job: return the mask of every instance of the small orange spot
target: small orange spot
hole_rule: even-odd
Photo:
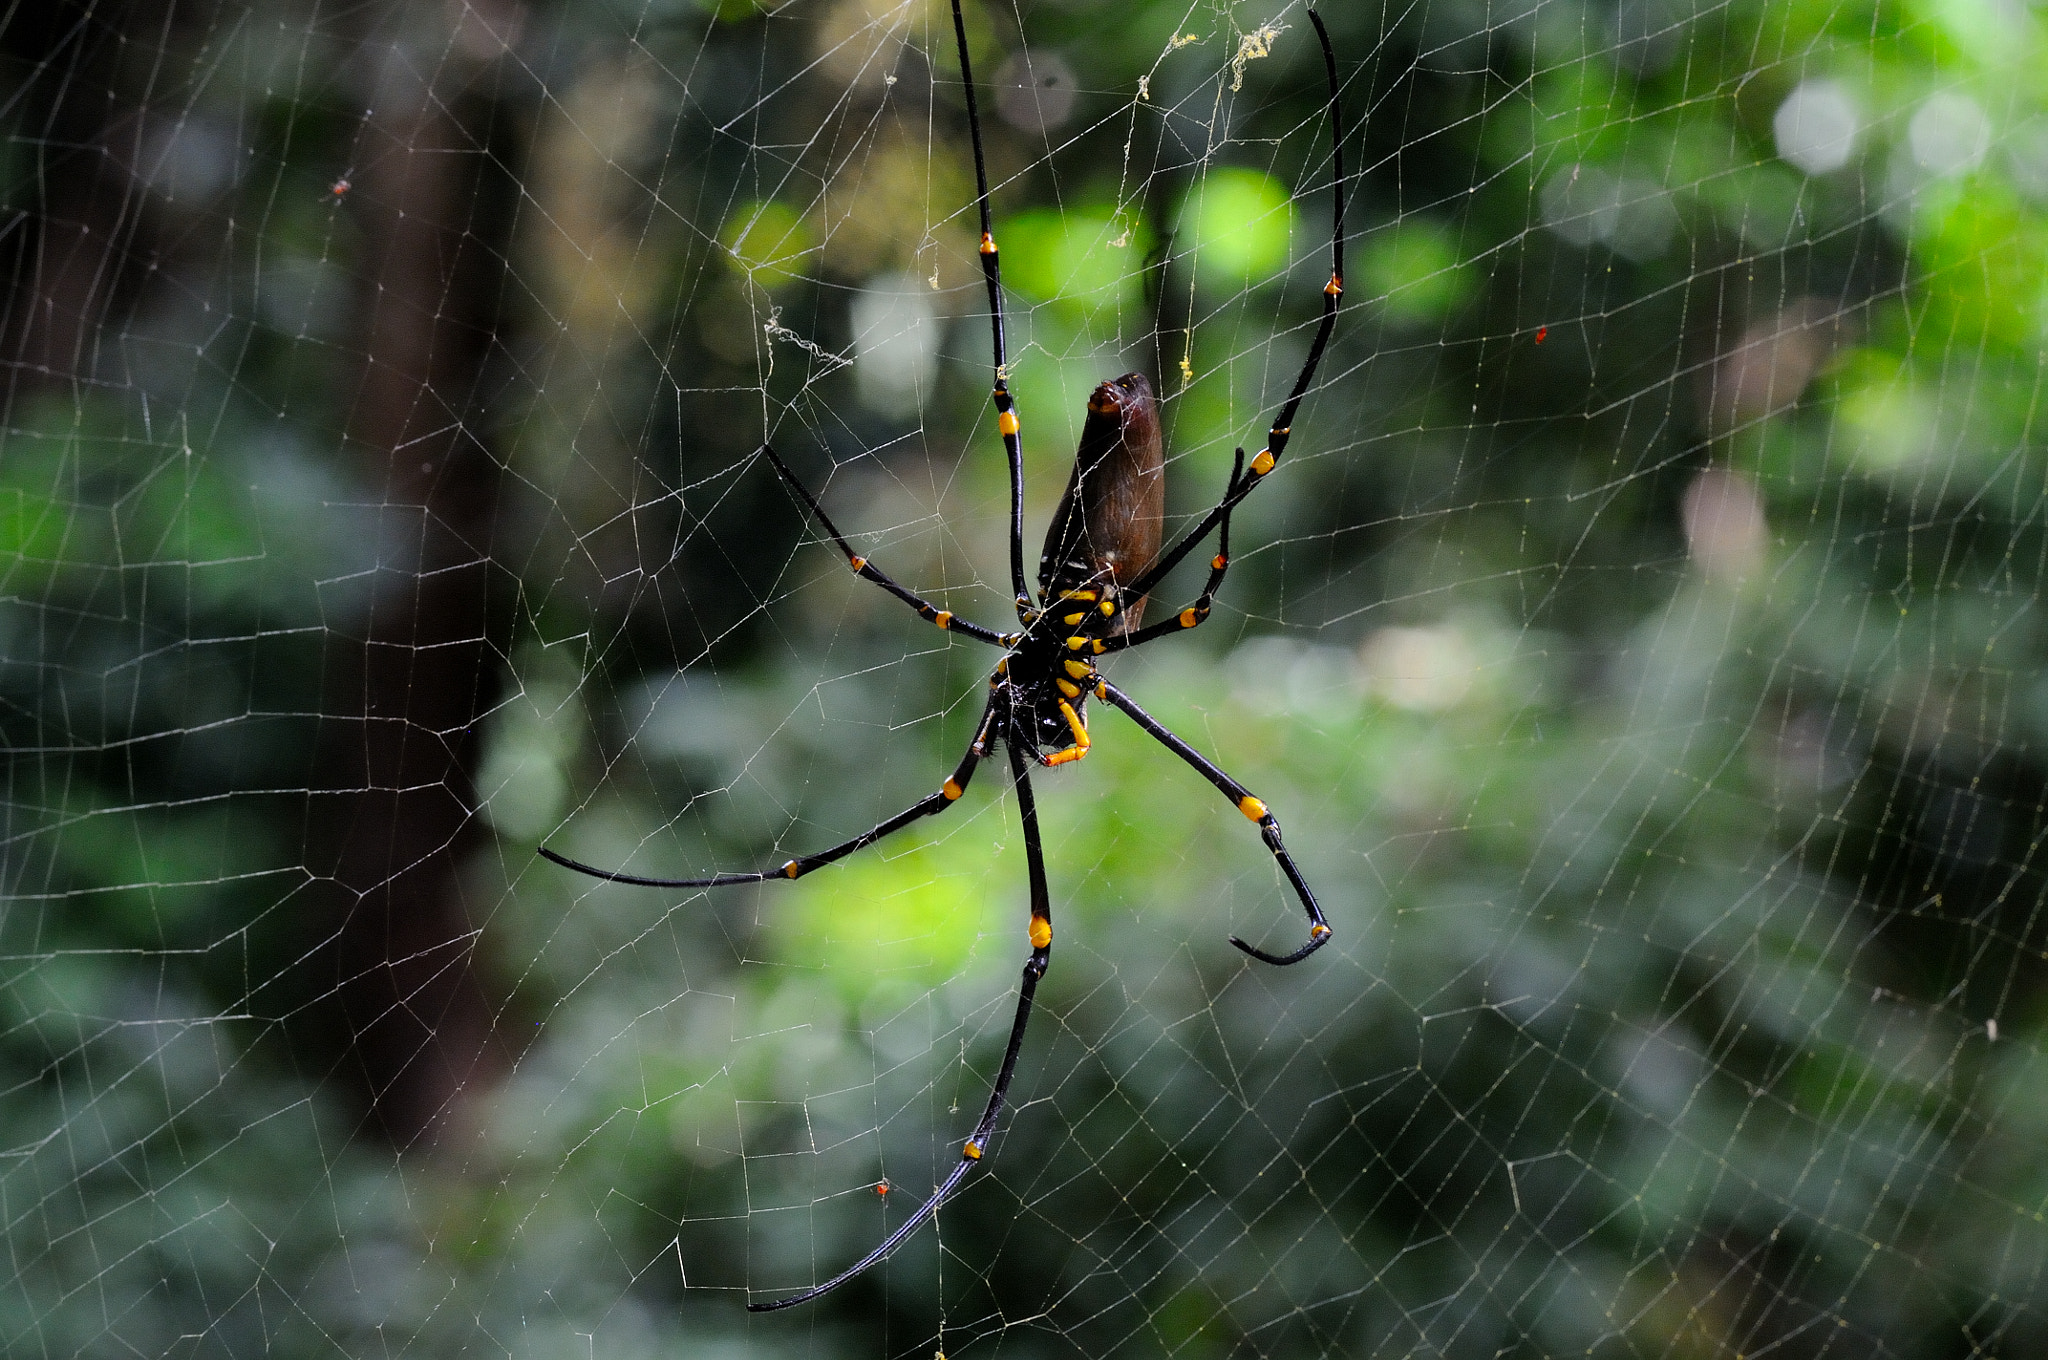
[[[949,611],[938,611],[934,620],[935,624],[941,629],[949,629],[953,614]]]
[[[1333,273],[1324,290],[1329,296],[1340,296],[1343,290],[1340,277]]]
[[[1198,622],[1196,611],[1190,607],[1183,610],[1179,616],[1179,623],[1184,628],[1193,628]]]
[[[970,1160],[978,1160],[982,1155],[981,1145],[976,1140],[969,1140],[963,1148],[963,1158]]]
[[[991,234],[984,232],[981,239],[980,252],[985,255],[994,255],[997,251],[997,246]]]
[[[874,1188],[875,1192],[878,1196],[885,1197],[889,1194],[891,1187],[886,1177],[876,1183]]]
[[[1219,554],[1212,558],[1212,569],[1219,571],[1224,570],[1228,564],[1228,560],[1226,556]]]
[[[1033,916],[1029,928],[1029,938],[1033,948],[1042,949],[1048,947],[1052,938],[1052,930],[1049,920],[1040,916]]]
[[[999,431],[1003,436],[1010,437],[1016,436],[1019,432],[1020,426],[1019,418],[1014,411],[1004,411],[999,413],[998,420]]]
[[[955,800],[962,796],[963,790],[959,783],[954,779],[949,777],[942,787],[942,793],[947,800]]]
[[[1266,804],[1254,796],[1247,794],[1238,804],[1239,809],[1247,818],[1256,822],[1262,820],[1267,814]]]
[[[1548,330],[1547,325],[1539,326],[1534,338],[1534,343],[1538,345],[1543,344],[1547,336]]]
[[[1328,937],[1331,933],[1331,927],[1322,923],[1318,923],[1311,928],[1310,934],[1312,938],[1318,940]]]
[[[332,197],[337,200],[346,196],[352,187],[350,181],[344,177],[334,182],[330,190]]]
[[[1275,464],[1275,458],[1269,449],[1262,449],[1258,455],[1252,460],[1251,470],[1255,476],[1262,476],[1268,474]]]
[[[858,573],[862,571],[867,564],[866,559],[859,556],[854,556],[849,559],[851,569]]]
[[[799,861],[791,860],[784,865],[781,872],[790,879],[795,879],[799,873]]]

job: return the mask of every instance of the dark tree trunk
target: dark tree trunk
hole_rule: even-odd
[[[465,851],[479,839],[473,784],[479,721],[495,701],[503,675],[508,611],[494,602],[493,531],[501,470],[480,427],[510,213],[496,208],[500,160],[490,142],[498,104],[482,87],[499,67],[456,35],[435,48],[388,41],[393,23],[364,54],[376,66],[376,106],[364,130],[349,200],[369,243],[362,271],[363,363],[347,437],[379,499],[381,561],[372,601],[359,636],[330,636],[324,701],[323,780],[334,796],[314,804],[330,843],[338,917],[331,951],[349,1058],[379,1129],[402,1147],[441,1141],[460,1128],[465,1097],[490,1086],[504,1064],[494,1036],[496,1006],[475,963],[478,921],[465,900],[459,873]]]

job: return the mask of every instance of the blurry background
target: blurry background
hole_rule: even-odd
[[[1060,938],[993,1162],[889,1264],[809,1309],[751,1318],[740,1306],[832,1275],[899,1221],[959,1154],[1007,1036],[1026,908],[1014,799],[990,768],[955,811],[800,884],[706,894],[599,885],[535,859],[536,845],[648,875],[767,865],[857,832],[936,786],[968,738],[992,656],[853,579],[751,450],[771,438],[866,554],[962,615],[1004,621],[1006,484],[993,420],[964,107],[947,11],[934,0],[270,3],[49,0],[0,12],[0,1224],[0,1347],[11,1356],[1318,1356],[2030,1356],[2046,1348],[2048,458],[2038,429],[2048,328],[2048,14],[1999,0],[1478,0],[1330,5],[1354,177],[1345,311],[1282,468],[1236,516],[1236,566],[1208,627],[1115,662],[1117,681],[1270,801],[1337,928],[1330,948],[1285,972],[1250,963],[1223,936],[1292,945],[1298,910],[1244,819],[1118,714],[1097,713],[1092,758],[1039,781]],[[1331,158],[1321,59],[1299,3],[970,3],[1026,442],[1032,563],[1094,381],[1136,367],[1159,376],[1176,517],[1214,500],[1238,442],[1254,448],[1306,349],[1328,265]],[[1199,589],[1202,552],[1160,592],[1159,615]]]

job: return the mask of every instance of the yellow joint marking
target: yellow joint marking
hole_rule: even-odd
[[[1067,647],[1071,650],[1079,650],[1085,645],[1088,640],[1084,637],[1080,636],[1071,636],[1065,640]]]
[[[799,862],[795,860],[790,860],[783,866],[781,872],[790,879],[795,879],[799,873]]]
[[[998,675],[1003,675],[1007,673],[1007,664],[1008,658],[1006,657],[998,662],[995,672]]]
[[[1277,427],[1270,432],[1272,436],[1280,437],[1290,435],[1291,433],[1291,426],[1285,426],[1281,427]]]
[[[982,1149],[978,1141],[970,1140],[963,1146],[963,1157],[968,1160],[978,1160],[982,1155]]]
[[[1276,459],[1269,449],[1262,449],[1258,455],[1252,460],[1251,470],[1255,476],[1264,476],[1275,466]]]
[[[1105,600],[1100,603],[1099,608],[1100,612],[1105,616],[1113,615],[1116,607],[1115,602],[1109,600]]]
[[[981,237],[980,252],[985,255],[994,255],[997,251],[997,247],[993,237],[990,233],[984,232]]]
[[[1029,939],[1034,949],[1043,949],[1050,945],[1052,937],[1052,930],[1049,920],[1040,916],[1033,916],[1029,928]]]
[[[1256,822],[1262,820],[1267,814],[1266,804],[1254,796],[1247,794],[1238,804],[1239,809],[1247,818]]]
[[[1107,643],[1103,640],[1099,640],[1092,641],[1092,651],[1096,654],[1101,654],[1107,649]]]
[[[1068,675],[1077,680],[1089,679],[1091,675],[1090,668],[1087,663],[1077,659],[1069,658],[1064,663],[1064,667]]]
[[[1099,679],[1094,691],[1097,697],[1107,702],[1106,682]]]
[[[1081,692],[1078,686],[1063,678],[1055,677],[1056,684],[1060,691],[1069,698],[1078,698]]]
[[[1079,611],[1064,616],[1063,622],[1068,625],[1078,625],[1085,617],[1085,611]]]
[[[1338,296],[1342,294],[1343,290],[1340,276],[1333,273],[1324,290],[1329,296]]]
[[[1184,628],[1193,628],[1199,621],[1194,608],[1190,607],[1183,610],[1179,616],[1179,623]]]
[[[998,417],[998,424],[999,432],[1004,436],[1014,436],[1018,434],[1020,429],[1019,419],[1014,411],[1001,411]]]
[[[963,790],[959,783],[954,779],[949,777],[942,787],[943,796],[950,801],[955,800],[962,796]]]
[[[1226,568],[1228,564],[1228,558],[1224,555],[1219,553],[1212,560],[1212,569],[1220,571]]]
[[[1062,714],[1068,722],[1076,743],[1072,749],[1075,753],[1067,758],[1077,759],[1090,748],[1092,744],[1088,733],[1071,704],[1062,699],[1059,704]]]
[[[1319,940],[1328,937],[1331,933],[1331,929],[1327,924],[1317,923],[1310,930],[1311,939]]]
[[[935,624],[941,629],[949,629],[953,614],[949,611],[938,611],[934,619]]]
[[[1056,753],[1048,757],[1042,757],[1043,764],[1050,768],[1055,767],[1081,759],[1087,754],[1086,748],[1077,746]]]
[[[861,572],[867,564],[866,559],[857,555],[849,558],[851,569],[857,573]]]
[[[1097,593],[1093,589],[1087,590],[1064,591],[1057,597],[1062,600],[1075,600],[1094,601],[1098,598]]]

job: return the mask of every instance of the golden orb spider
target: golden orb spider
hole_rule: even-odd
[[[1163,445],[1156,401],[1148,379],[1136,372],[1101,383],[1090,398],[1072,474],[1044,541],[1036,599],[1027,588],[1024,563],[1022,443],[1017,409],[1008,388],[1002,288],[979,121],[960,0],[951,3],[977,180],[981,260],[991,313],[995,409],[1010,473],[1010,571],[1020,631],[1002,633],[937,608],[856,553],[811,492],[768,445],[758,450],[831,538],[852,568],[939,627],[1003,649],[972,742],[942,788],[859,836],[769,869],[671,880],[598,869],[541,847],[539,854],[566,868],[611,882],[660,888],[714,888],[799,878],[955,804],[998,743],[1007,751],[1023,829],[1030,888],[1029,955],[1024,965],[1011,1034],[990,1098],[951,1172],[923,1205],[858,1262],[819,1286],[747,1309],[767,1312],[802,1304],[834,1290],[885,1258],[936,1214],[984,1154],[1006,1102],[1038,986],[1047,969],[1053,932],[1046,872],[1029,771],[1032,764],[1051,768],[1085,757],[1092,742],[1082,714],[1090,694],[1118,709],[1203,776],[1253,822],[1307,914],[1308,940],[1290,953],[1276,956],[1232,935],[1229,942],[1255,959],[1278,966],[1296,964],[1327,942],[1332,930],[1283,841],[1277,819],[1259,798],[1158,721],[1099,673],[1098,659],[1202,624],[1227,573],[1230,512],[1275,468],[1290,438],[1291,423],[1325,352],[1342,295],[1344,177],[1337,63],[1322,19],[1309,9],[1326,67],[1333,152],[1332,262],[1318,329],[1289,396],[1273,421],[1265,447],[1248,461],[1240,447],[1222,498],[1167,550],[1159,552],[1163,518]],[[1214,529],[1219,543],[1200,597],[1169,619],[1141,627],[1147,594]]]

